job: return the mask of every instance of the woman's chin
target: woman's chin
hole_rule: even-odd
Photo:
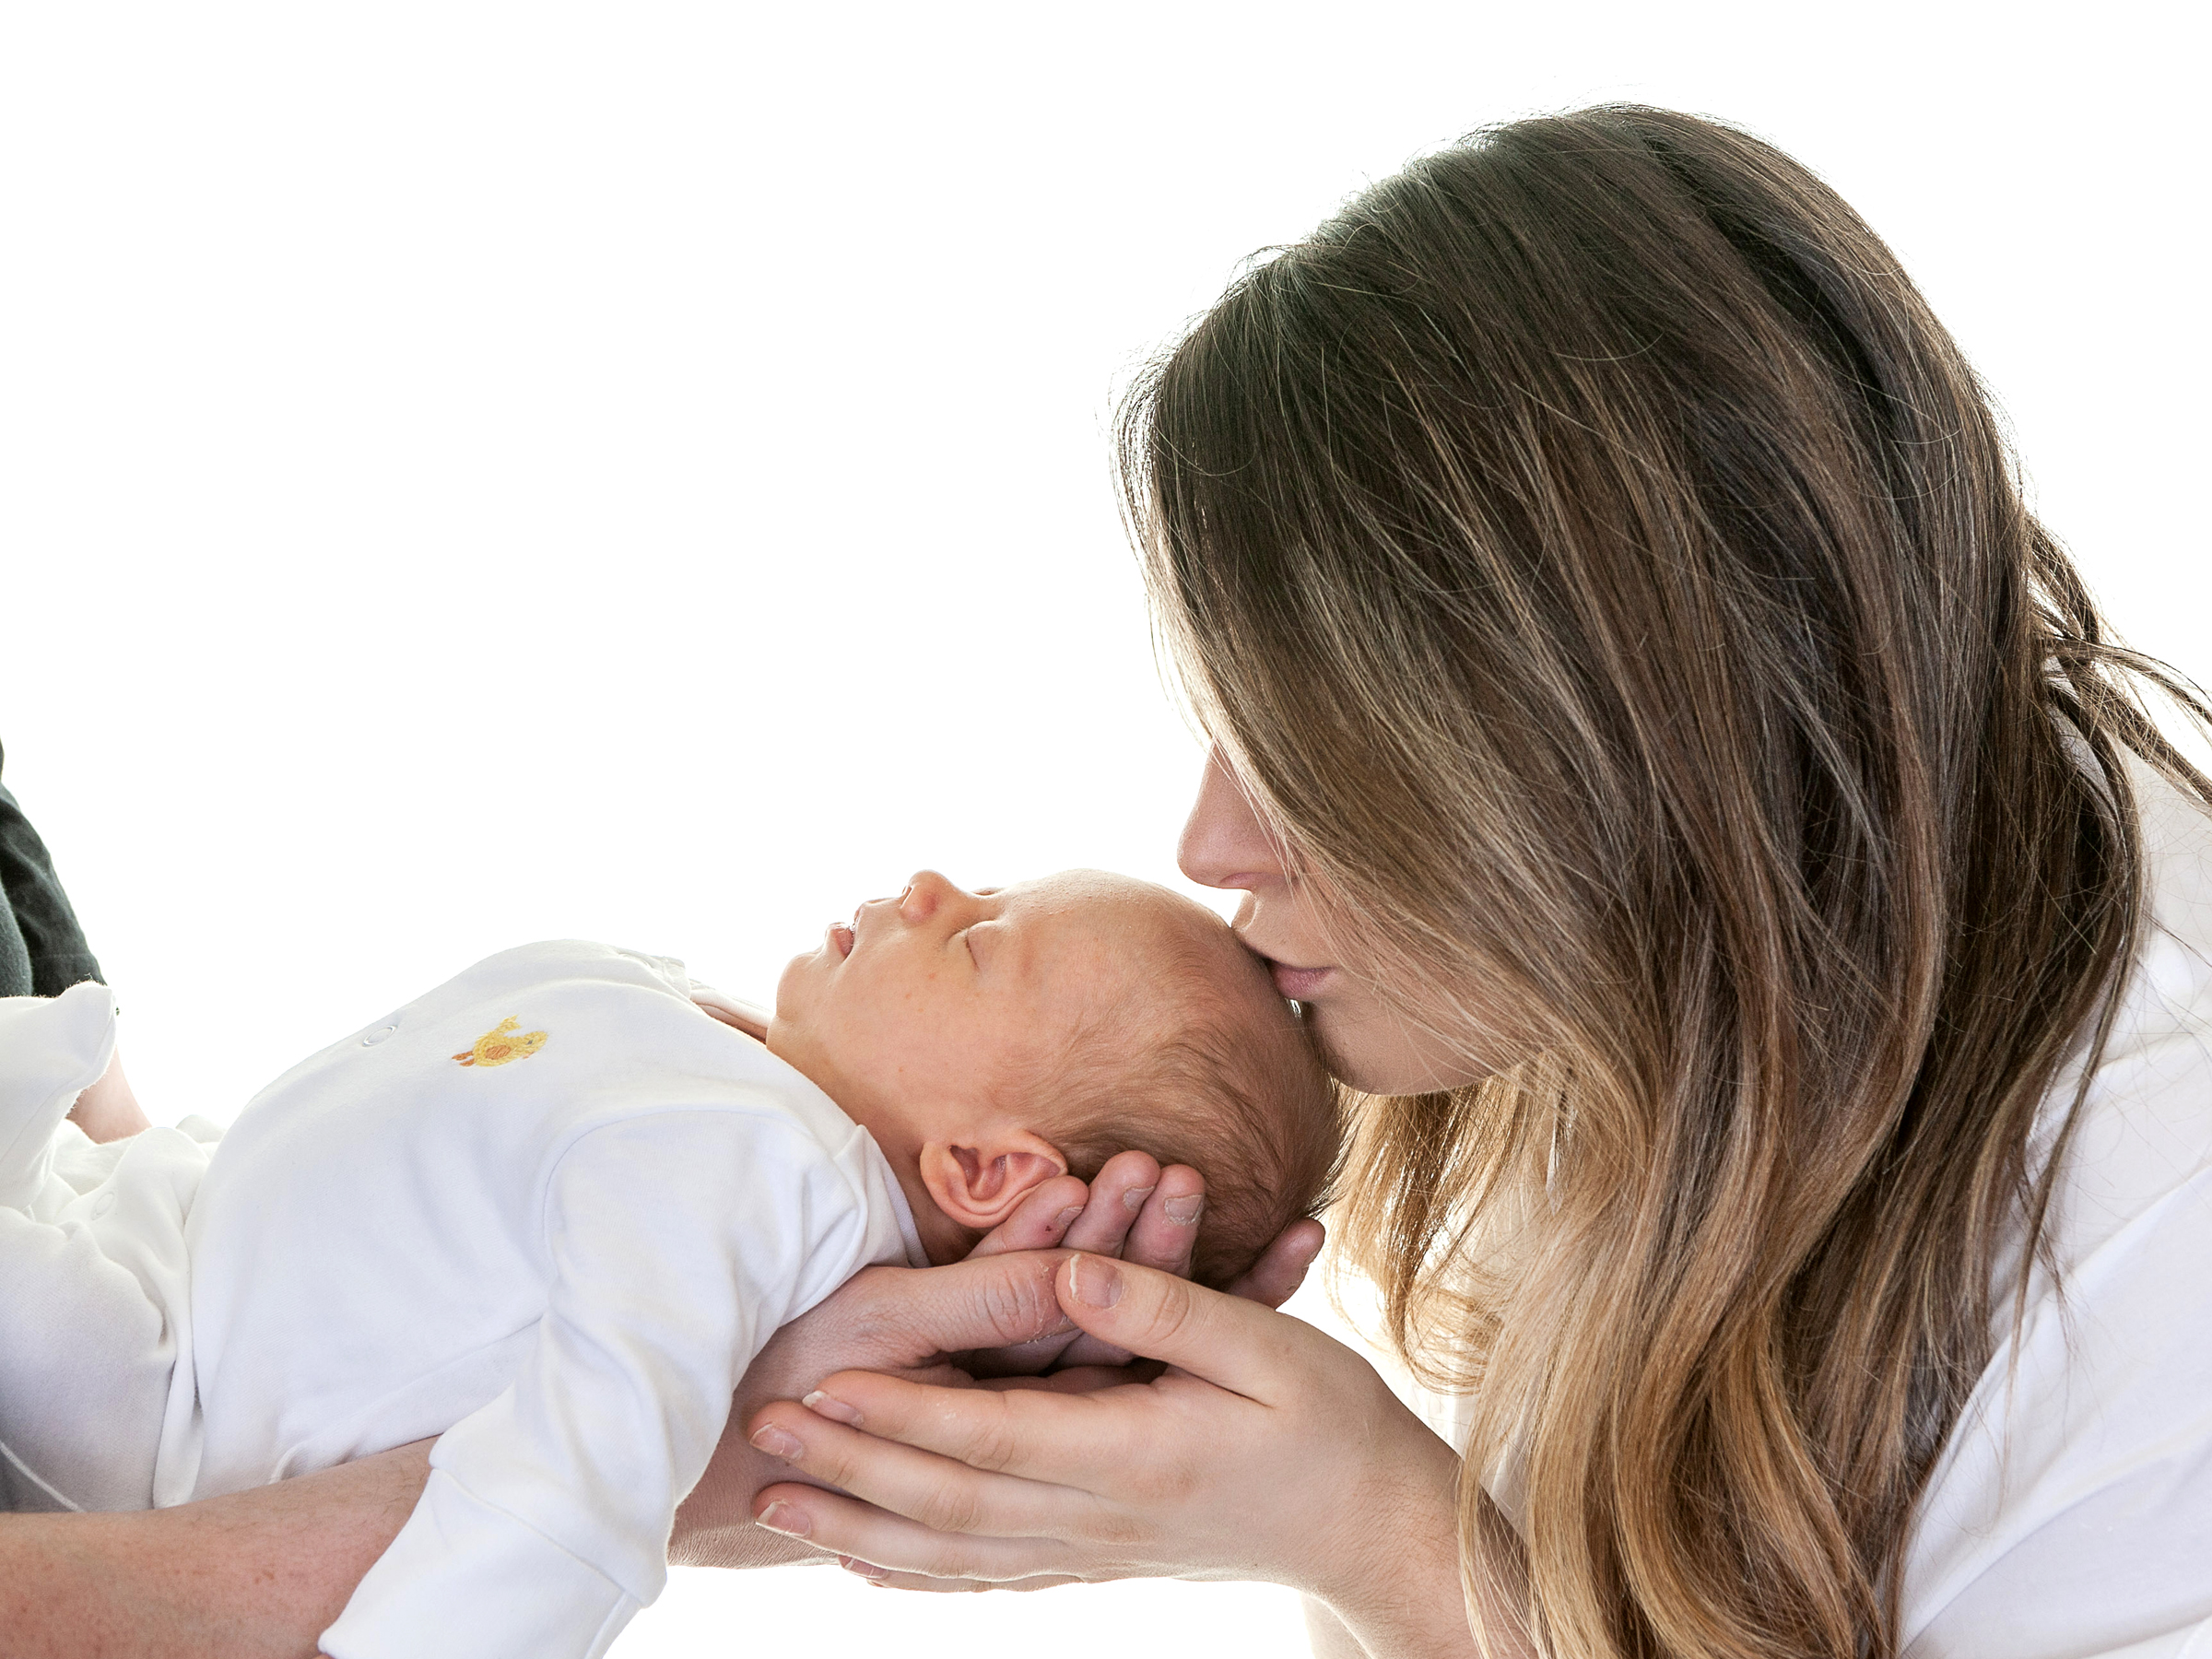
[[[1475,1084],[1501,1068],[1479,1066],[1448,1048],[1431,1034],[1407,1028],[1404,1021],[1382,1009],[1361,1009],[1356,1014],[1329,999],[1301,1004],[1332,1075],[1351,1088],[1371,1095],[1402,1096],[1433,1092]]]

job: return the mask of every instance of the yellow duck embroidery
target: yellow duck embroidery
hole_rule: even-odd
[[[520,1020],[511,1016],[477,1040],[470,1050],[453,1055],[453,1059],[462,1065],[497,1066],[535,1054],[546,1044],[549,1034],[543,1030],[514,1035]]]

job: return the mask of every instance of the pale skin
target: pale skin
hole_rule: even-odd
[[[1055,1100],[1034,1098],[1036,1085],[1095,1009],[1112,1008],[1139,1041],[1151,1011],[1175,1007],[1190,961],[1218,961],[1226,982],[1241,975],[1250,1015],[1290,1034],[1263,981],[1210,912],[1149,885],[1099,872],[1073,871],[1006,888],[962,888],[934,870],[918,871],[897,896],[865,901],[783,971],[764,1040],[771,1051],[818,1085],[873,1135],[902,1184],[931,1261],[959,1261],[1042,1185],[1066,1176],[1070,1163],[1056,1145]],[[1171,1220],[1195,1227],[1204,1206],[1203,1190],[1176,1192],[1162,1203]]]
[[[118,1049],[100,1080],[81,1092],[68,1115],[90,1140],[103,1143],[124,1138],[151,1126],[125,1075]]]
[[[1057,1306],[1052,1277],[1069,1250],[1187,1275],[1205,1191],[1198,1172],[1132,1151],[1112,1158],[1088,1184],[1064,1173],[1065,1159],[986,1093],[950,1093],[950,1106],[924,1112],[925,1093],[892,1081],[866,1096],[886,1135],[911,1136],[919,1196],[933,1254],[954,1265],[926,1269],[871,1268],[777,1335],[747,1371],[713,1462],[678,1512],[669,1553],[677,1563],[737,1568],[820,1558],[809,1546],[752,1524],[758,1490],[792,1471],[749,1441],[741,1428],[768,1401],[811,1393],[830,1372],[850,1368],[939,1382],[956,1377],[948,1355],[975,1369],[1012,1374],[1065,1361],[1078,1379],[1127,1356],[1086,1335]],[[11,1655],[163,1655],[165,1659],[303,1659],[409,1514],[429,1472],[427,1441],[295,1480],[174,1509],[118,1514],[0,1516],[0,1619]],[[1035,999],[1008,1010],[1004,996],[1023,994],[1008,970],[1029,954],[1055,967],[1061,991],[1100,992],[1097,981],[1065,982],[1083,966],[1062,959],[1086,936],[1046,893],[962,894],[926,872],[900,900],[879,901],[885,940],[912,933],[880,959],[887,968],[909,962],[912,945],[945,942],[924,927],[991,924],[976,942],[981,978],[994,978],[965,1011],[980,1021],[998,998],[997,1024],[1006,1031],[1031,1029],[1051,1011]],[[841,1001],[808,1001],[806,971],[794,963],[797,999],[782,1037],[810,1063],[871,1070],[866,1053],[818,1041],[824,1024],[865,1012],[855,993],[947,991],[949,976],[857,975]],[[1274,1306],[1295,1290],[1322,1242],[1312,1223],[1288,1230],[1235,1288]],[[71,1113],[93,1139],[115,1139],[148,1126],[118,1061]],[[772,1023],[738,1005],[714,1012],[754,1037],[770,1040]],[[912,1030],[902,1058],[948,1065],[959,1058]],[[943,998],[921,1010],[928,1023],[963,1017]]]
[[[37,1659],[308,1659],[358,1582],[404,1524],[428,1476],[428,1441],[293,1480],[169,1510],[85,1515],[0,1514],[0,1623],[10,1656]],[[1065,1241],[1170,1273],[1186,1272],[1195,1229],[1170,1218],[1167,1203],[1203,1192],[1194,1171],[1161,1168],[1135,1151],[1114,1158],[1088,1186],[1068,1176],[1041,1184],[967,1262],[924,1270],[871,1267],[777,1335],[747,1371],[713,1462],[678,1512],[669,1555],[677,1563],[734,1569],[818,1558],[816,1550],[751,1524],[758,1489],[791,1471],[747,1441],[740,1426],[766,1401],[811,1392],[829,1372],[857,1364],[891,1374],[947,1378],[947,1355],[996,1357],[1010,1369],[1053,1352],[1077,1334],[1053,1300],[1053,1277]],[[1239,1288],[1275,1304],[1294,1291],[1319,1246],[1317,1232],[1280,1240]]]
[[[1053,1293],[1066,1317],[1100,1342],[1169,1363],[1166,1373],[1145,1384],[1086,1375],[965,1388],[854,1370],[830,1375],[805,1403],[785,1398],[752,1416],[749,1432],[815,1485],[776,1484],[760,1492],[755,1513],[762,1522],[857,1563],[880,1582],[909,1588],[1030,1587],[1133,1576],[1271,1580],[1304,1593],[1319,1653],[1396,1659],[1474,1653],[1457,1555],[1457,1454],[1399,1403],[1366,1361],[1300,1321],[1135,1263],[1081,1254],[1054,1269]],[[1375,1092],[1407,1093],[1477,1080],[1484,1074],[1393,1018],[1355,952],[1297,878],[1225,762],[1212,757],[1178,853],[1193,880],[1244,893],[1235,924],[1245,943],[1273,962],[1277,987],[1304,1005],[1346,1080]],[[1505,1607],[1485,1608],[1494,1655],[1513,1651]]]

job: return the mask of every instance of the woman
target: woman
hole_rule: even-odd
[[[852,1372],[758,1417],[759,1441],[857,1496],[771,1487],[759,1512],[893,1583],[1045,1583],[1138,1573],[1274,1579],[1310,1592],[1324,1648],[1371,1654],[1771,1655],[2177,1653],[2212,1641],[2212,1313],[2194,1285],[2212,1236],[2212,877],[2200,777],[2149,724],[2132,685],[2171,677],[2109,644],[2072,564],[2022,506],[2000,431],[1971,371],[1881,242],[1819,181],[1765,144],[1684,115],[1625,107],[1512,124],[1413,166],[1241,281],[1142,384],[1123,426],[1128,490],[1159,622],[1217,750],[1182,849],[1191,877],[1247,893],[1239,921],[1359,1095],[1338,1224],[1344,1252],[1380,1285],[1390,1342],[1457,1407],[1455,1444],[1431,1434],[1350,1354],[1295,1320],[1089,1255],[1060,1271],[1059,1302],[1084,1330],[1178,1367],[1147,1387],[962,1392]]]

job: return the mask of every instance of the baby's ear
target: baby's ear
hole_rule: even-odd
[[[935,1205],[949,1218],[965,1227],[986,1232],[1007,1218],[1030,1191],[1066,1171],[1067,1162],[1052,1144],[1024,1129],[995,1132],[974,1146],[934,1141],[922,1147],[919,1171]]]

